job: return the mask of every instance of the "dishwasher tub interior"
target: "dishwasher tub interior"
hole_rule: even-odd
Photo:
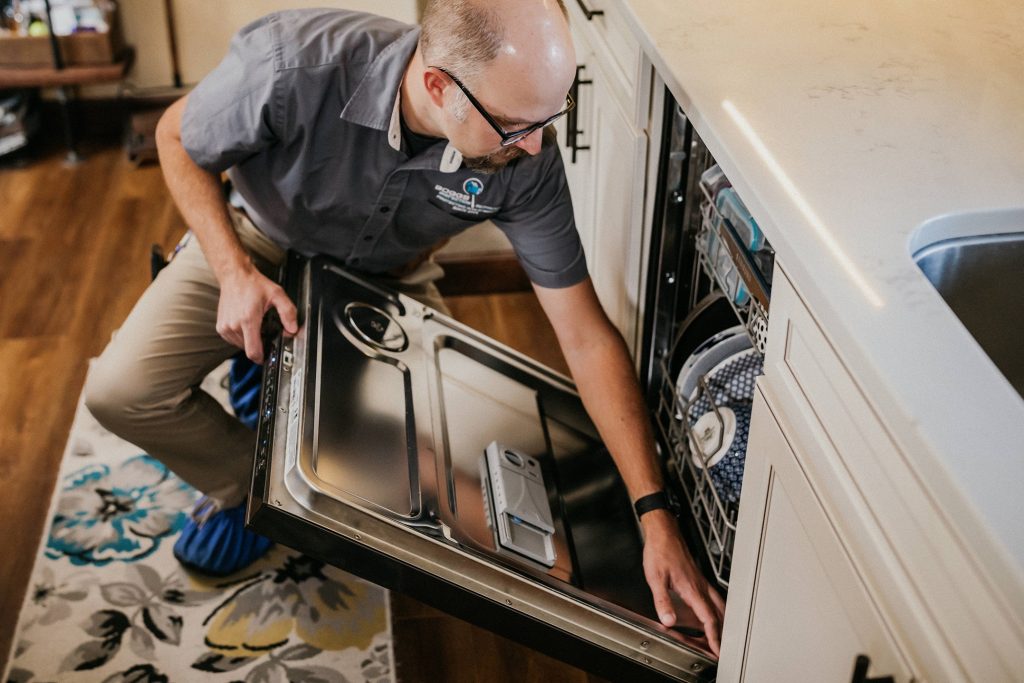
[[[665,94],[665,127],[655,228],[652,235],[645,303],[646,319],[641,358],[641,377],[656,426],[656,435],[670,481],[686,508],[681,520],[691,549],[701,563],[706,575],[727,593],[739,505],[739,496],[725,497],[715,483],[705,454],[718,452],[727,429],[722,392],[710,372],[691,379],[693,393],[680,391],[680,374],[693,354],[738,326],[749,339],[749,346],[763,364],[767,334],[774,252],[766,239],[751,251],[732,220],[719,211],[713,189],[701,179],[717,164],[679,106]],[[731,407],[753,403],[752,382],[748,393],[730,402]],[[696,418],[707,412],[698,432]]]

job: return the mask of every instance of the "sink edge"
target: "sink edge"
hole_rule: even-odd
[[[985,235],[997,235],[1024,232],[1024,206],[944,214],[928,219],[912,231],[908,239],[908,250],[913,259],[922,250],[934,244],[952,239]]]

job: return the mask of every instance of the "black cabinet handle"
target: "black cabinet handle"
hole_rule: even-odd
[[[870,657],[861,654],[856,657],[851,683],[895,683],[893,676],[885,676],[868,678],[867,674],[870,664]]]
[[[578,152],[590,149],[590,145],[582,145],[578,144],[578,137],[585,132],[578,128],[579,96],[579,87],[582,85],[590,85],[594,82],[590,79],[584,80],[580,78],[582,71],[586,68],[584,64],[576,67],[576,77],[574,80],[571,91],[572,98],[578,104],[566,115],[566,144],[567,148],[572,150],[571,162],[576,164]]]
[[[577,0],[577,3],[588,21],[592,21],[594,16],[602,16],[605,12],[602,10],[592,10],[587,7],[582,0]]]

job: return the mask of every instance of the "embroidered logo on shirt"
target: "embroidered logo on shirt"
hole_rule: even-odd
[[[463,191],[471,196],[471,202],[475,207],[475,202],[476,196],[482,193],[484,189],[484,184],[477,178],[468,178],[463,184]]]
[[[436,199],[460,213],[475,216],[483,214],[497,213],[498,207],[485,205],[477,202],[477,198],[483,193],[486,185],[479,179],[474,177],[465,180],[462,186],[463,192],[435,184]]]

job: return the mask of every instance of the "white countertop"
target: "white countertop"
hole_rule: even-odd
[[[693,0],[619,0],[650,59],[765,232],[818,321],[936,500],[950,506],[962,535],[1004,586],[1020,597],[1024,575],[1024,403],[913,263],[909,245],[917,227],[945,214],[1019,208],[1018,225],[1024,229],[1024,1],[915,0],[826,3],[810,0],[703,2]],[[1024,352],[1024,320],[1006,320],[1020,331]]]

